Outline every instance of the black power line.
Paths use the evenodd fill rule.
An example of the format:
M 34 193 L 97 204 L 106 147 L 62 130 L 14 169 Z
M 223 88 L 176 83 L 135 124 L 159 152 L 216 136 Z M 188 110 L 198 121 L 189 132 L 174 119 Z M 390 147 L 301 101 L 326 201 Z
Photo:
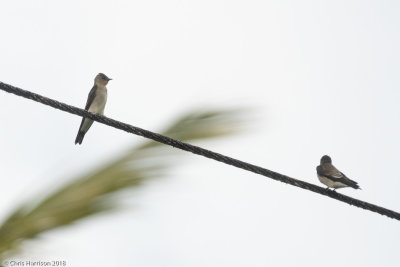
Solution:
M 258 174 L 298 187 L 347 203 L 351 205 L 384 215 L 400 221 L 400 213 L 388 209 L 366 202 L 362 201 L 310 183 L 296 179 L 287 176 L 261 167 L 238 160 L 200 147 L 192 145 L 137 127 L 100 115 L 91 113 L 85 110 L 57 101 L 7 84 L 0 82 L 0 89 L 13 94 L 27 98 L 52 107 L 64 111 L 80 116 L 89 118 L 93 120 L 124 131 L 148 138 L 161 143 L 171 146 L 227 164 Z

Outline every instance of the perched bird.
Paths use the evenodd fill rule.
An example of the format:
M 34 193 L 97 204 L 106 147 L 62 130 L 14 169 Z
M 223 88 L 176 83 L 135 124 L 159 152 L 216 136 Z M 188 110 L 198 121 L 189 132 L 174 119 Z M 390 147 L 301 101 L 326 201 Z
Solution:
M 321 158 L 320 163 L 320 165 L 316 167 L 318 177 L 320 182 L 324 184 L 329 187 L 336 189 L 346 187 L 351 187 L 355 189 L 361 189 L 356 182 L 350 179 L 332 165 L 332 161 L 330 157 L 326 155 L 325 155 Z
M 107 90 L 106 86 L 111 79 L 104 74 L 100 73 L 94 78 L 94 85 L 89 94 L 85 108 L 87 111 L 103 115 L 105 106 L 107 99 Z M 89 129 L 93 123 L 93 120 L 86 118 L 82 118 L 82 122 L 81 122 L 77 136 L 74 144 L 81 144 L 86 133 Z

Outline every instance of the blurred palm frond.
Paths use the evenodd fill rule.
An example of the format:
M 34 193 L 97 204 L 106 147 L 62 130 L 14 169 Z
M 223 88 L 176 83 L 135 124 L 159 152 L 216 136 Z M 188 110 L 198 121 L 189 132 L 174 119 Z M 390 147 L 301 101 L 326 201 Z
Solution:
M 153 141 L 144 141 L 143 143 L 133 147 L 120 156 L 112 160 L 100 168 L 80 177 L 75 178 L 68 184 L 63 186 L 40 201 L 32 201 L 23 205 L 12 213 L 0 226 L 0 261 L 18 252 L 23 241 L 37 237 L 41 233 L 61 227 L 96 214 L 114 209 L 117 205 L 110 197 L 123 190 L 140 187 L 146 179 L 165 176 L 167 168 L 171 166 L 174 162 L 166 160 L 173 154 L 177 155 L 177 150 Z M 233 109 L 202 111 L 196 111 L 188 113 L 177 120 L 161 134 L 186 142 L 222 137 L 234 134 L 242 130 L 249 120 L 247 109 Z

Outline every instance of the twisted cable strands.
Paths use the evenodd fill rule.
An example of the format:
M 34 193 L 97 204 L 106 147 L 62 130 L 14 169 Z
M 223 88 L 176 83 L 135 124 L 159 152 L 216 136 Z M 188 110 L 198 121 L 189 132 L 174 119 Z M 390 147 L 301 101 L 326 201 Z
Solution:
M 89 118 L 93 120 L 124 131 L 150 139 L 183 150 L 212 159 L 230 165 L 285 183 L 323 195 L 355 206 L 367 210 L 381 214 L 393 219 L 400 220 L 400 213 L 388 209 L 341 194 L 310 183 L 293 178 L 287 176 L 261 167 L 238 160 L 203 148 L 186 143 L 143 129 L 100 115 L 91 113 L 87 111 L 58 101 L 15 87 L 11 85 L 0 82 L 0 89 L 5 91 L 52 107 L 76 115 Z

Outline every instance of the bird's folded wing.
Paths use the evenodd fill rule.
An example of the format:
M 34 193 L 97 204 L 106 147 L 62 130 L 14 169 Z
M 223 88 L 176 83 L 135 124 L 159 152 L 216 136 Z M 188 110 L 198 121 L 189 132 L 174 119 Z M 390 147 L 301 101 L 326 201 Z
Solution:
M 317 174 L 325 177 L 335 182 L 339 182 L 347 185 L 353 187 L 357 185 L 357 182 L 354 181 L 348 178 L 348 177 L 333 166 L 328 166 L 324 168 L 323 167 L 319 168 L 317 168 Z
M 94 99 L 95 99 L 97 86 L 95 85 L 94 85 L 90 92 L 88 96 L 87 103 L 86 102 L 85 110 L 88 110 L 92 103 L 93 103 Z

